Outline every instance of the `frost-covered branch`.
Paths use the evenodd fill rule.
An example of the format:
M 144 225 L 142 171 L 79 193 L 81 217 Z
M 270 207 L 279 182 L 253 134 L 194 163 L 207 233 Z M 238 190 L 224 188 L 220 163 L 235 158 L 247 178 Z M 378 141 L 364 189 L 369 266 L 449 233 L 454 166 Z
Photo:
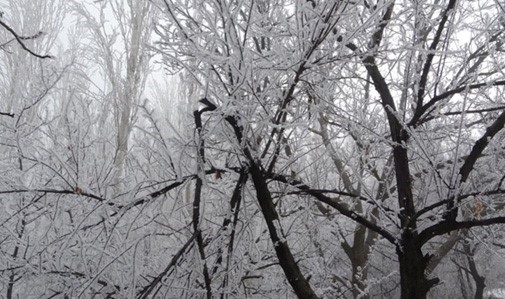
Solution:
M 485 87 L 496 86 L 501 86 L 505 85 L 505 80 L 499 80 L 494 82 L 482 83 L 478 83 L 461 86 L 457 88 L 447 91 L 441 94 L 435 96 L 427 103 L 415 111 L 415 112 L 411 120 L 409 121 L 408 126 L 413 126 L 415 127 L 422 123 L 423 123 L 430 119 L 425 114 L 429 109 L 442 100 L 454 95 L 467 91 L 478 89 Z M 452 115 L 451 113 L 446 115 Z
M 484 219 L 475 219 L 463 221 L 443 221 L 435 224 L 425 229 L 419 233 L 419 239 L 420 244 L 424 244 L 433 238 L 433 237 L 442 235 L 458 230 L 463 229 L 467 229 L 475 227 L 482 227 L 499 224 L 505 224 L 505 216 L 500 216 Z
M 49 55 L 44 55 L 38 54 L 33 51 L 26 46 L 23 41 L 24 40 L 33 39 L 37 38 L 42 35 L 42 31 L 30 37 L 24 37 L 17 34 L 11 27 L 1 20 L 0 21 L 0 25 L 3 27 L 12 34 L 18 43 L 22 48 L 33 56 L 42 59 L 53 58 L 53 56 Z

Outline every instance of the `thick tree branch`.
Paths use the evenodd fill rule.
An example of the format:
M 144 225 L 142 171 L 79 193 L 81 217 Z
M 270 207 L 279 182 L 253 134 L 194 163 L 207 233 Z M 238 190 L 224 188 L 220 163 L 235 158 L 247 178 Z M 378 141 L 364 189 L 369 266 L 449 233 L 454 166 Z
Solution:
M 398 191 L 398 202 L 401 209 L 400 218 L 403 227 L 413 224 L 408 221 L 415 213 L 414 203 L 410 178 L 409 162 L 407 152 L 406 143 L 408 139 L 408 134 L 400 122 L 396 114 L 396 108 L 393 97 L 390 91 L 387 83 L 376 64 L 374 57 L 368 56 L 363 58 L 363 62 L 369 74 L 373 81 L 375 87 L 381 98 L 382 104 L 386 113 L 389 125 L 392 140 L 395 144 L 393 148 L 394 165 Z
M 498 224 L 505 224 L 505 216 L 496 217 L 485 219 L 476 219 L 465 221 L 458 222 L 456 221 L 443 221 L 435 224 L 425 229 L 419 234 L 418 239 L 421 245 L 423 245 L 434 237 L 446 234 L 456 230 L 473 228 L 474 227 L 481 227 L 493 225 Z
M 318 298 L 305 277 L 303 276 L 299 267 L 292 254 L 281 227 L 278 214 L 273 203 L 270 191 L 266 182 L 266 178 L 257 164 L 252 164 L 250 167 L 250 174 L 256 190 L 256 194 L 262 213 L 267 224 L 269 234 L 281 266 L 285 274 L 288 281 L 299 298 L 313 299 Z
M 12 113 L 0 112 L 0 115 L 4 116 L 8 116 L 9 117 L 14 118 L 15 114 Z
M 465 160 L 464 164 L 460 169 L 459 173 L 461 177 L 460 180 L 463 184 L 467 179 L 474 166 L 475 163 L 489 143 L 492 138 L 501 130 L 502 130 L 505 124 L 505 111 L 503 111 L 497 119 L 487 128 L 485 133 L 480 139 L 476 141 L 470 153 Z
M 473 196 L 487 196 L 492 195 L 505 194 L 505 189 L 503 189 L 499 188 L 499 189 L 481 192 L 475 192 L 463 194 L 458 196 L 457 199 L 458 202 L 466 198 Z M 445 205 L 454 200 L 455 199 L 445 199 L 424 207 L 424 208 L 420 209 L 415 215 L 414 219 L 418 218 L 424 214 L 433 210 L 437 208 Z
M 379 46 L 382 40 L 385 29 L 387 25 L 388 25 L 393 13 L 395 2 L 396 1 L 391 1 L 387 8 L 386 7 L 386 11 L 383 16 L 381 21 L 380 21 L 378 30 L 375 31 L 370 42 L 369 48 L 373 49 Z
M 411 225 L 415 226 L 415 222 L 410 222 L 409 219 L 414 216 L 415 210 L 410 177 L 410 172 L 406 144 L 409 138 L 407 131 L 403 127 L 396 114 L 397 111 L 393 96 L 385 79 L 381 73 L 373 55 L 359 53 L 357 46 L 352 43 L 347 43 L 346 47 L 358 54 L 362 57 L 362 61 L 373 82 L 375 88 L 380 96 L 382 105 L 386 113 L 392 140 L 395 144 L 393 147 L 393 155 L 396 178 L 398 190 L 398 201 L 401 212 L 399 216 L 403 228 Z M 414 232 L 416 227 L 412 227 Z

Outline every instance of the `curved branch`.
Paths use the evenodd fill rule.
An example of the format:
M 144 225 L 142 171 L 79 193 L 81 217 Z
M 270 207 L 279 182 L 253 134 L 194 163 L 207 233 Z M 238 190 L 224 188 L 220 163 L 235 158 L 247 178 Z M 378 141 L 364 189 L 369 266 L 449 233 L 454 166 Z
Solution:
M 29 53 L 34 56 L 41 59 L 53 58 L 53 56 L 49 55 L 41 55 L 36 53 L 31 50 L 24 44 L 23 39 L 28 39 L 18 35 L 12 28 L 2 21 L 0 19 L 0 25 L 3 27 L 12 34 L 22 48 Z M 40 33 L 37 34 L 33 36 L 35 38 L 41 35 Z
M 470 153 L 466 158 L 464 162 L 459 171 L 460 181 L 459 183 L 462 184 L 466 181 L 470 174 L 476 162 L 486 148 L 490 141 L 505 125 L 505 111 L 503 111 L 497 119 L 487 128 L 485 133 L 480 139 L 476 141 Z M 455 221 L 457 217 L 458 213 L 458 209 L 456 203 L 460 201 L 458 198 L 455 198 L 447 204 L 447 210 L 448 212 L 445 216 L 446 219 L 450 221 Z
M 465 160 L 463 165 L 460 169 L 459 173 L 461 176 L 460 183 L 464 183 L 467 179 L 469 175 L 472 170 L 475 163 L 489 143 L 489 142 L 505 125 L 505 111 L 503 111 L 497 119 L 487 128 L 485 133 L 480 139 L 476 141 L 470 153 Z

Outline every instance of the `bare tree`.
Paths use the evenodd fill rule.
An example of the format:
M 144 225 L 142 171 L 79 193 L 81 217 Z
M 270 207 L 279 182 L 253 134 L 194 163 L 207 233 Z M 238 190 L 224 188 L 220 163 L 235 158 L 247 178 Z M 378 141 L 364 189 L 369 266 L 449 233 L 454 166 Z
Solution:
M 227 137 L 226 142 L 235 142 L 236 167 L 247 168 L 281 268 L 296 294 L 303 298 L 316 297 L 315 293 L 295 261 L 293 251 L 279 221 L 277 204 L 273 199 L 274 181 L 284 185 L 293 200 L 301 200 L 300 194 L 308 194 L 316 201 L 327 205 L 371 232 L 367 240 L 365 233 L 355 234 L 354 246 L 360 246 L 361 250 L 362 261 L 352 267 L 357 269 L 365 266 L 376 235 L 389 241 L 398 258 L 402 298 L 423 298 L 439 280 L 428 275 L 427 268 L 434 256 L 443 257 L 431 241 L 444 239 L 446 234 L 469 228 L 504 223 L 500 213 L 481 217 L 463 210 L 471 208 L 484 197 L 488 205 L 496 206 L 496 195 L 503 193 L 501 175 L 482 173 L 489 159 L 499 159 L 501 131 L 505 122 L 500 86 L 505 84 L 500 72 L 502 30 L 499 5 L 476 1 L 468 11 L 454 0 L 446 4 L 386 1 L 368 2 L 251 2 L 216 1 L 204 6 L 192 1 L 187 5 L 173 1 L 163 1 L 159 3 L 169 20 L 159 27 L 161 40 L 159 47 L 169 66 L 186 70 L 200 86 L 202 107 L 200 113 L 211 111 L 208 119 L 227 123 L 221 130 L 228 130 L 236 138 Z M 311 147 L 292 140 L 309 137 L 308 131 L 319 135 L 338 174 L 338 183 L 315 187 L 303 161 Z M 459 41 L 458 32 L 469 30 L 477 36 L 466 43 Z M 479 15 L 483 9 L 493 18 L 486 19 Z M 365 285 L 356 285 L 355 297 Z M 344 238 L 344 247 L 351 253 L 352 249 Z M 293 166 L 304 171 L 289 173 Z M 448 242 L 440 250 L 453 248 Z M 189 58 L 200 63 L 188 65 Z M 485 47 L 490 43 L 494 45 L 492 51 Z

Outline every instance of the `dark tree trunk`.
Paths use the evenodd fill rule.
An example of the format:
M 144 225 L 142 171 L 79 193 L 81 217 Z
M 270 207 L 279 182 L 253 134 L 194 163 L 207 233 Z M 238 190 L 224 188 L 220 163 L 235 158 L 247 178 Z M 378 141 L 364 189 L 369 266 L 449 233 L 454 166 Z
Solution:
M 353 298 L 367 299 L 370 298 L 368 294 L 367 292 L 366 294 L 366 285 L 365 281 L 367 277 L 367 270 L 363 268 L 363 265 L 367 262 L 361 262 L 355 263 L 351 261 L 352 267 L 352 275 L 353 275 L 351 279 Z
M 475 295 L 475 299 L 483 299 L 484 297 L 484 290 L 486 286 L 484 277 L 475 277 L 476 288 Z
M 351 283 L 353 287 L 352 290 L 353 294 L 353 298 L 369 299 L 369 297 L 366 291 L 366 284 L 367 274 L 368 270 L 366 269 L 368 261 L 368 256 L 370 248 L 366 235 L 367 229 L 362 225 L 358 225 L 354 234 L 353 246 L 347 248 L 346 253 L 351 261 L 352 271 Z
M 428 263 L 428 259 L 423 255 L 420 244 L 407 232 L 402 235 L 402 247 L 397 249 L 397 253 L 399 258 L 400 272 L 401 298 L 404 299 L 422 299 L 426 298 L 428 292 L 438 281 L 438 279 L 427 279 L 425 272 Z

